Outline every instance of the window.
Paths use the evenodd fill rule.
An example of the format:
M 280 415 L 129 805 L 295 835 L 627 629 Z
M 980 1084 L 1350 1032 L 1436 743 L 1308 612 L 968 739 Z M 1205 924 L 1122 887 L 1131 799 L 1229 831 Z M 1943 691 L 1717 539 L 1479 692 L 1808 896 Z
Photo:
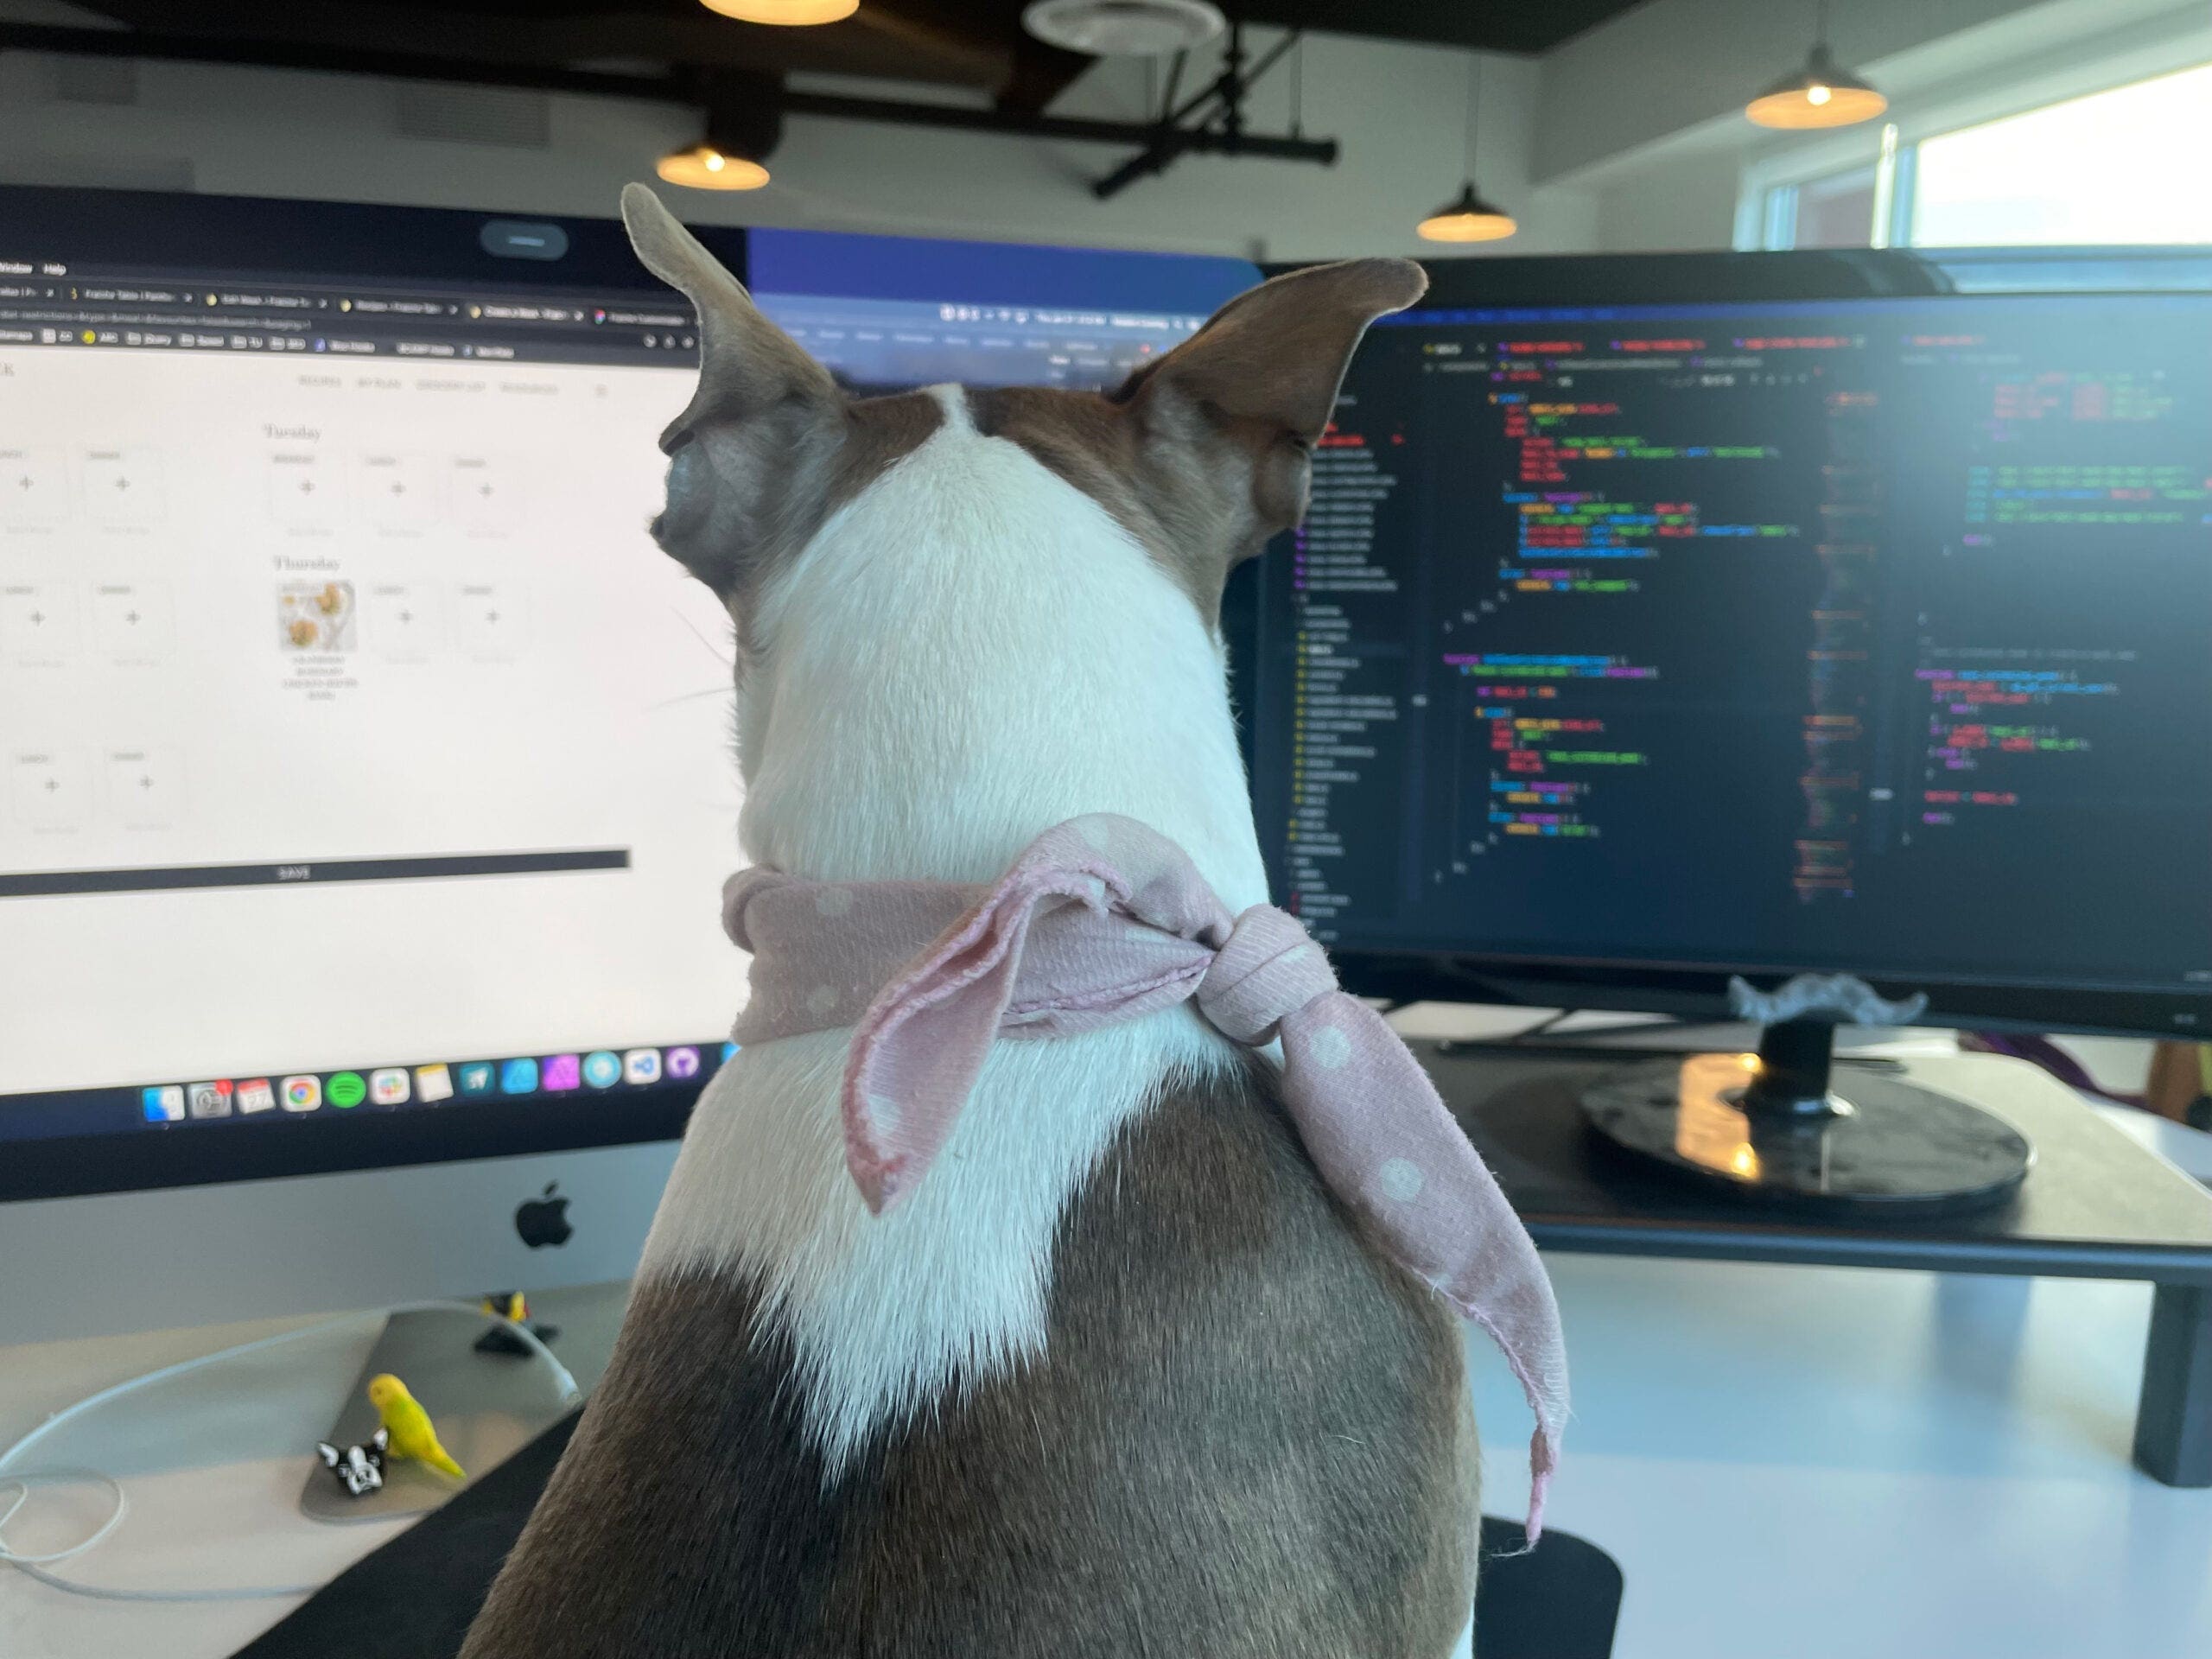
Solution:
M 1871 164 L 1805 181 L 1796 188 L 1794 236 L 1791 245 L 1801 248 L 1866 247 L 1871 245 L 1878 189 L 1878 168 Z
M 1914 243 L 1933 246 L 2212 242 L 2212 176 L 2203 161 L 2212 151 L 2212 64 L 1926 139 L 1918 147 L 1910 220 Z
M 1933 247 L 2212 243 L 2212 175 L 2202 159 L 2212 153 L 2212 63 L 1903 143 L 1895 126 L 1882 130 L 1880 160 L 1839 168 L 1833 146 L 1819 154 L 1830 170 L 1791 175 L 1786 156 L 1765 178 L 1778 181 L 1751 199 L 1760 212 L 1746 232 L 1769 249 L 1860 247 L 1902 241 Z

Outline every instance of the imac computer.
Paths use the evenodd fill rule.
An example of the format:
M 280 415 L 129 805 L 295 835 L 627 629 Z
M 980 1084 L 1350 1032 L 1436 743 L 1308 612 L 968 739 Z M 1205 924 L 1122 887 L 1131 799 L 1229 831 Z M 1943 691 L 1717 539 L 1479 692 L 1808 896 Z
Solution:
M 1276 892 L 1333 950 L 1348 986 L 1374 995 L 1727 1016 L 1797 976 L 1850 976 L 1864 986 L 1800 985 L 1816 999 L 1948 1025 L 2202 1037 L 2212 1021 L 2212 268 L 2200 251 L 1484 260 L 1441 264 L 1421 308 L 1379 321 L 1349 371 L 1302 531 L 1245 579 L 1239 671 L 1258 820 Z M 1827 1086 L 1829 1006 L 1770 1022 L 1763 1053 L 1657 1071 L 1585 1106 L 1620 1142 L 1734 1186 L 1945 1205 L 2001 1199 L 2029 1159 L 2010 1130 L 1869 1077 Z
M 654 435 L 691 394 L 696 320 L 637 264 L 613 222 L 119 193 L 0 190 L 0 1343 L 620 1277 L 632 1267 L 691 1101 L 720 1063 L 746 967 L 717 925 L 719 883 L 740 861 L 727 615 L 646 537 L 663 487 Z M 1109 385 L 1256 277 L 1242 261 L 711 230 L 705 238 L 784 322 L 860 390 L 953 379 Z

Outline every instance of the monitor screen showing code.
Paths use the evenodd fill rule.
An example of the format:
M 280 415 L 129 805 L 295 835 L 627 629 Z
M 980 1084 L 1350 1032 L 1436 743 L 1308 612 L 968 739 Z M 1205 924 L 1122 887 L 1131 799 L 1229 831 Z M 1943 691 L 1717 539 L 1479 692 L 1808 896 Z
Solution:
M 1406 313 L 1370 333 L 1316 455 L 1310 518 L 1263 565 L 1250 711 L 1258 815 L 1277 890 L 1322 940 L 1349 948 L 1697 967 L 1824 969 L 1941 980 L 2185 989 L 2212 983 L 2212 296 L 2095 295 Z

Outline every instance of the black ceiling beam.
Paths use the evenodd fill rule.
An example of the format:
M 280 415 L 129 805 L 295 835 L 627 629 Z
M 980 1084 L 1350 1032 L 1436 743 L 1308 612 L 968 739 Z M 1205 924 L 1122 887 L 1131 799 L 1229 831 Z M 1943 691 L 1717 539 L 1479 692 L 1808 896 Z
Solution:
M 446 58 L 398 52 L 366 52 L 297 43 L 0 23 L 0 50 L 180 61 L 345 73 L 621 98 L 696 107 L 701 102 L 698 77 L 683 73 L 633 75 Z M 1161 137 L 1154 124 L 814 92 L 785 88 L 779 96 L 788 113 L 906 125 L 974 130 L 1014 137 L 1150 147 Z M 1332 165 L 1339 153 L 1336 140 L 1283 136 L 1178 132 L 1178 150 L 1212 150 Z
M 1340 0 L 1241 0 L 1234 8 L 1224 7 L 1246 23 L 1294 29 L 1312 29 L 1423 45 L 1440 45 L 1518 54 L 1540 54 L 1582 33 L 1633 9 L 1642 0 L 1486 0 L 1484 4 L 1445 3 L 1443 0 L 1363 0 L 1356 7 Z
M 378 52 L 392 46 L 457 59 L 542 66 L 608 65 L 622 71 L 659 65 L 785 73 L 810 72 L 925 81 L 992 90 L 1007 83 L 1012 59 L 1001 29 L 962 13 L 948 17 L 941 0 L 873 0 L 851 19 L 830 27 L 794 29 L 749 24 L 709 12 L 696 0 L 79 0 L 130 30 L 238 41 L 282 41 L 340 52 Z
M 48 26 L 0 23 L 0 50 L 184 62 L 356 74 L 692 104 L 694 81 L 672 75 L 648 75 L 574 70 L 474 58 L 445 58 L 405 52 L 365 51 L 310 42 Z
M 1090 56 L 1049 45 L 1024 31 L 1019 35 L 1006 78 L 996 92 L 993 103 L 1000 110 L 1033 114 L 1042 114 L 1053 100 L 1096 61 Z

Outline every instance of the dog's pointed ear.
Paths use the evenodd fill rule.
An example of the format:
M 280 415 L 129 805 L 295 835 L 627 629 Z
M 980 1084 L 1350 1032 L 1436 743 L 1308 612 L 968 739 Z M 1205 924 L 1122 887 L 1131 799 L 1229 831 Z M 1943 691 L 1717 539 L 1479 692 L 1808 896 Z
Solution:
M 378 1452 L 383 1452 L 388 1449 L 390 1441 L 390 1433 L 387 1427 L 380 1426 L 372 1434 L 370 1443 L 372 1448 Z
M 328 1442 L 317 1441 L 316 1448 L 327 1467 L 336 1469 L 341 1455 L 337 1447 Z
M 626 185 L 620 199 L 624 223 L 640 261 L 657 276 L 690 299 L 698 314 L 701 331 L 701 385 L 688 417 L 747 418 L 780 408 L 830 414 L 842 406 L 842 397 L 831 376 L 760 311 L 743 286 L 668 210 L 653 191 L 640 183 Z
M 662 547 L 728 601 L 751 586 L 797 530 L 818 518 L 846 434 L 847 403 L 830 374 L 762 313 L 734 276 L 643 185 L 631 184 L 622 194 L 623 217 L 635 251 L 645 266 L 691 300 L 699 317 L 701 351 L 700 382 L 690 404 L 663 434 L 660 447 L 671 456 L 667 507 L 652 529 Z
M 1295 524 L 1303 516 L 1310 480 L 1310 451 L 1330 422 L 1343 374 L 1367 327 L 1376 317 L 1404 309 L 1421 296 L 1428 283 L 1420 266 L 1405 259 L 1367 258 L 1308 268 L 1272 279 L 1230 301 L 1195 334 L 1136 375 L 1115 397 L 1139 419 L 1141 444 L 1148 451 L 1229 446 L 1249 457 L 1249 501 L 1215 503 L 1216 509 L 1247 507 L 1230 559 L 1257 550 L 1268 535 Z M 1209 471 L 1219 486 L 1233 487 L 1236 469 Z

